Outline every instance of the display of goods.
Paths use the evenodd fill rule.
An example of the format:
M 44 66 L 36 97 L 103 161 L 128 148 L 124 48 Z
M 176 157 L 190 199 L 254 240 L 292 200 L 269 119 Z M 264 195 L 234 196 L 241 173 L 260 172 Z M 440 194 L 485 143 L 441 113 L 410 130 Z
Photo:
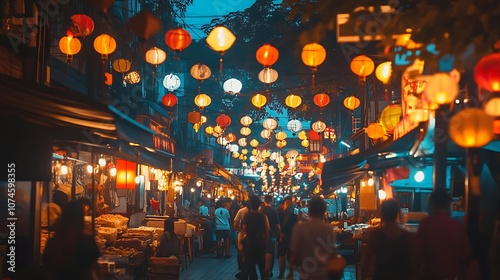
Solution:
M 123 232 L 127 229 L 128 225 L 128 222 L 129 218 L 123 216 L 118 214 L 104 214 L 100 216 L 95 218 L 95 222 L 97 226 L 98 225 L 106 227 L 112 227 L 117 228 L 118 231 Z
M 122 234 L 121 237 L 124 238 L 137 238 L 145 242 L 150 242 L 153 238 L 152 234 L 149 232 L 133 232 L 127 231 L 127 232 Z
M 129 228 L 126 232 L 132 234 L 136 233 L 140 233 L 147 232 L 151 234 L 151 239 L 152 241 L 156 240 L 159 241 L 161 236 L 162 235 L 164 231 L 162 228 L 150 227 L 144 226 L 140 226 L 142 227 L 134 228 Z
M 126 248 L 126 247 L 131 248 L 133 248 L 137 250 L 144 250 L 146 243 L 141 240 L 137 238 L 119 238 L 115 243 L 115 247 L 121 247 L 119 246 Z
M 106 239 L 106 243 L 110 243 L 112 244 L 116 241 L 118 233 L 117 228 L 109 227 L 105 227 L 101 226 L 96 229 L 97 231 L 97 236 L 102 239 Z

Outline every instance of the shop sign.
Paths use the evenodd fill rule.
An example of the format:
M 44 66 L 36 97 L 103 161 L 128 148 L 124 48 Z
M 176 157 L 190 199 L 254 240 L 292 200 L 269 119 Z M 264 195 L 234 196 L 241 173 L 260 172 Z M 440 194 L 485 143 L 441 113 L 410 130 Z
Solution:
M 160 150 L 165 151 L 169 153 L 174 154 L 175 148 L 174 141 L 170 139 L 163 136 L 157 134 L 153 134 L 152 136 L 153 138 L 153 142 L 154 148 Z

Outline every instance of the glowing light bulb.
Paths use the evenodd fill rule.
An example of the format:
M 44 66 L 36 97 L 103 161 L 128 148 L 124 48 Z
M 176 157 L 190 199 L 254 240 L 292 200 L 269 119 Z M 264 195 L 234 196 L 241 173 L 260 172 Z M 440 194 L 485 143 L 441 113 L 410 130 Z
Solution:
M 111 168 L 109 172 L 111 176 L 114 176 L 112 177 L 116 176 L 117 172 L 116 168 L 114 167 L 112 168 Z
M 93 169 L 92 165 L 87 165 L 87 171 L 89 174 L 93 173 L 94 167 Z
M 378 193 L 379 199 L 383 200 L 386 199 L 386 192 L 383 190 L 379 190 Z
M 414 176 L 415 181 L 418 182 L 422 182 L 424 180 L 425 176 L 424 172 L 420 170 L 421 171 L 417 171 Z
M 68 174 L 68 168 L 64 163 L 62 166 L 61 164 L 60 171 L 63 176 L 64 175 Z
M 99 165 L 102 167 L 104 167 L 106 164 L 106 160 L 104 158 L 100 158 L 98 161 Z
M 373 186 L 374 185 L 374 181 L 373 178 L 369 178 L 371 179 L 368 179 L 368 186 Z

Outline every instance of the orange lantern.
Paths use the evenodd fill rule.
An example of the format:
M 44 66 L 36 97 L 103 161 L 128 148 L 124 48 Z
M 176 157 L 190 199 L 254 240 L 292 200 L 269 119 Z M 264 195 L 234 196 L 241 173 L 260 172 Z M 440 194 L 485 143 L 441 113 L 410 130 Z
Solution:
M 206 39 L 206 42 L 209 46 L 211 48 L 222 56 L 234 43 L 236 39 L 235 35 L 227 28 L 223 26 L 217 26 L 210 32 Z M 223 61 L 221 56 L 220 61 L 220 70 L 222 73 L 222 67 Z
M 252 97 L 252 104 L 259 109 L 266 105 L 267 101 L 267 99 L 264 95 L 260 94 L 257 94 Z
M 474 79 L 479 87 L 483 88 L 491 92 L 500 92 L 500 54 L 495 53 L 484 57 L 477 63 L 474 69 Z
M 493 122 L 494 118 L 488 115 L 484 110 L 477 108 L 468 108 L 460 111 L 451 118 L 448 129 L 449 134 L 452 140 L 459 146 L 466 148 L 480 148 L 487 144 L 493 139 L 494 133 L 493 129 L 494 125 Z
M 129 71 L 131 67 L 131 62 L 128 60 L 121 58 L 116 60 L 115 60 L 112 65 L 114 70 L 120 73 L 124 73 Z
M 117 159 L 116 162 L 116 188 L 119 189 L 134 189 L 136 185 L 135 181 L 137 164 L 133 162 L 121 159 Z
M 294 109 L 301 105 L 302 101 L 302 99 L 300 96 L 292 94 L 291 94 L 287 96 L 285 100 L 285 104 L 289 107 L 293 109 Z
M 369 138 L 370 137 L 372 139 L 378 139 L 383 137 L 385 133 L 385 130 L 383 126 L 379 123 L 371 123 L 366 129 L 365 131 Z
M 330 100 L 329 96 L 325 93 L 319 93 L 314 96 L 313 100 L 316 105 L 322 109 L 329 104 Z
M 94 28 L 94 21 L 88 16 L 84 14 L 75 14 L 70 17 L 71 23 L 71 24 L 68 28 L 68 33 L 72 34 L 74 36 L 80 37 L 84 37 L 88 36 L 93 32 Z
M 171 50 L 176 51 L 181 51 L 189 46 L 192 41 L 192 39 L 190 33 L 184 29 L 180 28 L 178 28 L 167 31 L 165 35 L 165 43 L 169 46 Z
M 350 68 L 353 73 L 359 76 L 360 80 L 362 82 L 366 81 L 366 77 L 372 73 L 373 73 L 375 67 L 374 64 L 373 60 L 365 55 L 361 55 L 356 57 L 350 62 Z
M 316 71 L 318 66 L 323 63 L 326 58 L 326 51 L 322 45 L 315 43 L 309 43 L 311 44 L 306 44 L 303 48 L 301 54 L 301 58 L 303 62 L 305 65 L 310 67 L 315 71 Z
M 199 63 L 198 63 L 194 65 L 193 65 L 190 70 L 190 73 L 193 78 L 199 81 L 201 81 L 207 79 L 211 76 L 211 71 L 209 67 L 203 64 Z
M 319 141 L 321 140 L 321 136 L 320 133 L 316 132 L 315 131 L 311 129 L 310 131 L 309 129 L 308 135 L 308 139 L 314 141 Z M 326 129 L 326 124 L 325 127 Z
M 190 111 L 192 112 L 188 112 L 187 119 L 191 124 L 200 123 L 201 121 L 201 113 L 196 111 Z
M 401 105 L 397 104 L 393 104 L 389 105 L 383 109 L 380 115 L 380 119 L 379 120 L 383 127 L 388 131 L 392 131 L 400 121 L 402 116 L 402 109 Z
M 81 45 L 82 47 L 80 40 L 71 36 L 63 36 L 59 41 L 59 48 L 62 53 L 66 55 L 67 59 L 67 61 L 69 64 L 72 60 L 74 55 L 81 51 Z
M 256 52 L 256 58 L 259 63 L 263 65 L 263 67 L 269 67 L 273 65 L 278 59 L 279 55 L 279 51 L 274 47 L 269 44 L 265 44 L 259 48 Z
M 116 50 L 116 42 L 114 38 L 107 34 L 101 34 L 95 38 L 93 45 L 95 50 L 100 54 L 103 60 L 107 60 L 108 55 L 112 53 Z
M 360 101 L 357 97 L 353 96 L 348 96 L 350 97 L 345 98 L 343 103 L 346 108 L 352 111 L 359 107 L 360 105 Z
M 207 126 L 205 129 L 205 133 L 209 134 L 207 135 L 212 135 L 214 132 L 214 128 L 211 126 Z
M 146 62 L 147 62 L 155 67 L 162 63 L 166 60 L 166 52 L 159 48 L 155 47 L 154 47 L 150 49 L 145 53 L 145 58 Z
M 231 133 L 230 133 L 226 135 L 225 140 L 229 142 L 230 143 L 234 142 L 237 138 L 235 134 Z
M 210 96 L 207 95 L 202 93 L 203 94 L 198 94 L 194 99 L 194 103 L 202 110 L 206 107 L 210 105 L 211 104 L 211 100 Z
M 170 92 L 166 94 L 162 97 L 162 104 L 168 107 L 173 107 L 177 104 L 178 98 L 177 100 L 177 96 Z
M 224 114 L 220 114 L 216 119 L 216 123 L 221 127 L 224 129 L 230 125 L 231 123 L 231 118 L 228 116 Z

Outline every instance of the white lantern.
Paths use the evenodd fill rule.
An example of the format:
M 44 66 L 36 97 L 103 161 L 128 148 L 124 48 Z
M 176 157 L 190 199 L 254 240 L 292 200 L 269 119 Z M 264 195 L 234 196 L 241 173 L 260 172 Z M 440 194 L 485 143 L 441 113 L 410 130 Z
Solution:
M 247 136 L 251 134 L 251 129 L 248 127 L 242 127 L 240 130 L 240 134 L 244 136 Z
M 299 120 L 293 119 L 295 120 L 290 120 L 287 125 L 288 130 L 292 132 L 294 134 L 302 130 L 302 124 Z
M 232 152 L 237 152 L 239 150 L 239 146 L 235 144 L 231 144 L 229 147 L 229 150 Z
M 265 139 L 269 139 L 271 137 L 272 131 L 270 130 L 265 129 L 261 131 L 260 136 Z
M 169 75 L 166 75 L 163 81 L 163 86 L 169 91 L 173 91 L 179 88 L 181 83 L 180 79 L 177 75 L 171 74 L 167 74 Z
M 278 153 L 277 152 L 273 152 L 273 154 L 272 152 L 269 158 L 271 160 L 276 160 L 277 156 L 278 158 Z
M 273 130 L 277 127 L 278 123 L 275 119 L 271 118 L 268 118 L 263 121 L 263 126 L 264 128 L 269 130 Z
M 255 162 L 257 160 L 256 156 L 252 155 L 251 157 L 250 155 L 250 161 Z
M 322 133 L 326 128 L 326 124 L 324 122 L 320 121 L 317 121 L 311 125 L 311 129 L 316 132 L 318 133 Z
M 240 120 L 240 122 L 243 126 L 247 127 L 251 125 L 253 121 L 252 118 L 247 115 L 243 116 Z
M 163 50 L 156 47 L 153 47 L 145 53 L 145 61 L 154 66 L 156 66 L 162 63 L 166 60 L 166 54 Z
M 223 146 L 227 145 L 229 142 L 224 138 L 226 137 L 219 136 L 217 139 L 217 143 Z
M 271 68 L 265 68 L 259 72 L 258 77 L 261 82 L 265 84 L 270 84 L 274 82 L 278 79 L 278 72 L 275 70 Z
M 248 146 L 247 145 L 247 139 L 245 138 L 241 138 L 238 140 L 238 144 L 242 147 Z
M 228 93 L 229 94 L 237 94 L 241 92 L 242 87 L 242 83 L 238 80 L 234 78 L 233 78 L 226 80 L 223 85 L 224 92 Z

